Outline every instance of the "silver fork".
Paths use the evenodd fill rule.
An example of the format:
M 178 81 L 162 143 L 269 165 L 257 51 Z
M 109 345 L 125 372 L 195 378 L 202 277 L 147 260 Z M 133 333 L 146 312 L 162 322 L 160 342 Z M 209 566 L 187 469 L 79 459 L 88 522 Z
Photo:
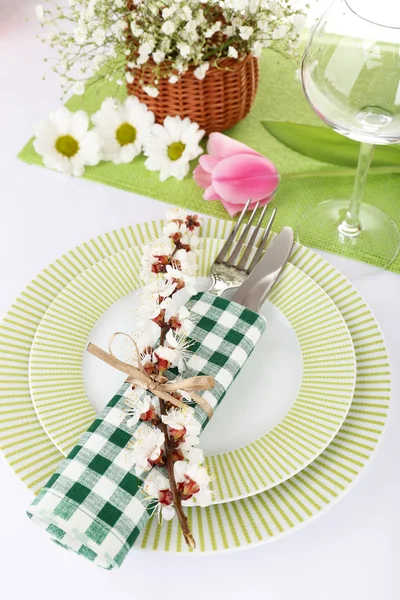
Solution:
M 257 224 L 248 242 L 245 250 L 239 261 L 237 260 L 239 255 L 245 244 L 258 208 L 260 203 L 257 203 L 245 228 L 230 255 L 228 259 L 227 256 L 250 204 L 251 200 L 248 200 L 236 224 L 232 230 L 226 242 L 216 258 L 214 263 L 211 267 L 210 272 L 213 284 L 208 291 L 218 296 L 229 289 L 233 289 L 239 287 L 251 272 L 262 257 L 275 216 L 276 212 L 276 207 L 272 213 L 270 219 L 257 249 L 249 265 L 247 266 L 248 260 L 255 241 L 260 230 L 262 222 L 268 207 L 264 206 Z

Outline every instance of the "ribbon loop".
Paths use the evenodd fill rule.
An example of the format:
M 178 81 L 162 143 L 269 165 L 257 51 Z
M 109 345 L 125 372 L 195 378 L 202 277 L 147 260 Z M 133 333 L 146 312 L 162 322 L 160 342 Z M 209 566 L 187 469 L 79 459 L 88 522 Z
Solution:
M 210 419 L 213 415 L 213 410 L 209 403 L 201 396 L 195 392 L 207 390 L 214 388 L 215 384 L 214 376 L 196 376 L 176 381 L 169 381 L 165 376 L 151 376 L 146 373 L 142 363 L 139 350 L 135 341 L 131 336 L 122 332 L 117 332 L 112 335 L 109 344 L 109 353 L 103 350 L 95 344 L 89 343 L 87 348 L 88 352 L 120 371 L 128 375 L 127 381 L 132 384 L 144 388 L 178 408 L 184 408 L 185 404 L 170 394 L 180 390 L 187 392 L 192 400 L 204 410 Z M 138 367 L 122 361 L 116 357 L 112 351 L 112 343 L 118 335 L 123 335 L 132 341 L 136 351 Z

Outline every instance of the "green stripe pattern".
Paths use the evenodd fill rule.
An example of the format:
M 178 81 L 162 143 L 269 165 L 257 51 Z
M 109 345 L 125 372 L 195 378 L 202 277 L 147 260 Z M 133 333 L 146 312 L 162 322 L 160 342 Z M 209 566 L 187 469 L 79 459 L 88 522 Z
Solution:
M 355 348 L 357 363 L 357 378 L 353 401 L 347 416 L 337 435 L 321 455 L 300 473 L 272 489 L 249 498 L 204 509 L 190 509 L 190 519 L 198 544 L 196 552 L 211 553 L 252 546 L 274 540 L 295 530 L 321 515 L 343 497 L 369 465 L 379 443 L 387 420 L 390 398 L 390 372 L 387 352 L 380 328 L 365 302 L 354 287 L 334 268 L 311 250 L 296 246 L 290 262 L 308 275 L 328 294 L 340 311 L 348 326 Z M 59 292 L 84 270 L 107 256 L 141 244 L 151 235 L 157 237 L 161 232 L 162 222 L 154 222 L 143 226 L 127 227 L 94 239 L 69 252 L 46 269 L 25 289 L 8 312 L 0 328 L 0 442 L 3 454 L 18 478 L 36 494 L 52 473 L 62 456 L 44 431 L 33 407 L 29 389 L 28 368 L 30 349 L 39 322 Z M 153 521 L 143 532 L 136 542 L 136 548 L 172 552 L 188 552 L 174 521 L 159 527 Z M 204 222 L 202 237 L 216 238 L 210 247 L 210 254 L 232 227 L 231 221 L 209 219 Z M 209 256 L 202 255 L 202 268 L 210 262 Z

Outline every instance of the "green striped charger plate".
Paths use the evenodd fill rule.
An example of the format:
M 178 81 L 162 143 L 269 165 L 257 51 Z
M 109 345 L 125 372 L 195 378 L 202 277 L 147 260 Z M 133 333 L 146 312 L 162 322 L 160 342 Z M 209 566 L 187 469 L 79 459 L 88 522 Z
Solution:
M 248 410 L 253 415 L 248 436 L 250 443 L 207 457 L 206 462 L 212 478 L 215 503 L 239 499 L 271 488 L 302 470 L 323 451 L 337 433 L 346 416 L 353 398 L 356 374 L 354 350 L 350 334 L 341 314 L 327 294 L 312 279 L 289 263 L 268 300 L 277 309 L 270 317 L 275 320 L 277 310 L 294 331 L 301 358 L 273 381 L 263 367 L 256 373 L 248 371 L 249 362 L 239 377 L 248 373 L 248 397 L 255 394 L 254 381 L 258 377 L 260 383 L 256 400 L 233 404 L 237 410 L 236 427 L 241 429 L 241 415 Z M 39 419 L 56 447 L 66 456 L 97 415 L 86 393 L 87 386 L 82 367 L 84 360 L 90 361 L 97 370 L 92 376 L 100 388 L 105 386 L 101 376 L 110 374 L 110 368 L 87 356 L 85 351 L 88 341 L 93 339 L 91 332 L 99 319 L 105 319 L 101 344 L 105 347 L 115 329 L 133 334 L 135 321 L 131 307 L 135 298 L 130 293 L 140 285 L 141 248 L 136 247 L 113 255 L 92 266 L 71 282 L 59 295 L 44 316 L 38 328 L 32 347 L 30 359 L 30 390 Z M 261 436 L 257 435 L 264 412 L 275 411 L 273 403 L 285 405 L 286 377 L 298 378 L 301 382 L 289 408 L 271 431 L 266 425 Z M 232 430 L 234 417 L 231 400 L 238 387 L 236 380 L 223 402 L 225 421 L 219 420 L 219 429 L 213 429 L 217 444 L 223 448 L 228 426 Z M 224 241 L 203 238 L 199 249 L 201 277 L 207 274 Z M 279 351 L 275 346 L 284 344 L 283 339 L 268 341 L 268 330 L 249 363 L 266 364 L 269 355 Z M 119 318 L 117 327 L 108 309 L 127 295 L 127 319 Z M 104 406 L 123 382 L 123 375 L 116 373 L 118 379 L 104 400 Z M 289 355 L 284 352 L 281 361 L 289 362 Z M 122 312 L 119 302 L 113 311 Z
M 190 509 L 189 515 L 200 552 L 214 552 L 247 547 L 273 540 L 306 524 L 327 510 L 347 492 L 368 466 L 380 439 L 386 423 L 390 398 L 390 371 L 385 344 L 378 324 L 362 297 L 338 271 L 311 250 L 297 246 L 290 261 L 318 283 L 336 304 L 347 324 L 352 337 L 357 359 L 357 378 L 354 398 L 348 414 L 339 432 L 322 454 L 300 473 L 272 489 L 252 497 L 203 509 Z M 32 341 L 43 315 L 59 293 L 84 270 L 107 256 L 144 243 L 146 239 L 161 234 L 162 221 L 123 228 L 96 238 L 74 249 L 48 267 L 24 290 L 6 315 L 0 328 L 0 444 L 4 456 L 20 480 L 35 493 L 43 486 L 63 456 L 46 434 L 35 412 L 29 390 L 28 365 Z M 136 547 L 164 551 L 188 552 L 175 521 L 160 527 L 153 520 L 137 540 Z M 224 239 L 232 225 L 229 221 L 211 219 L 205 221 L 202 236 Z

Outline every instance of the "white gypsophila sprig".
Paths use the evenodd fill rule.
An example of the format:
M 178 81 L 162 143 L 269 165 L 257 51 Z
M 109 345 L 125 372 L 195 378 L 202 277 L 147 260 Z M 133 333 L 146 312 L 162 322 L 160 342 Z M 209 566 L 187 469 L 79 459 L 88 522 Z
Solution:
M 149 96 L 156 97 L 159 93 L 158 84 L 163 77 L 173 84 L 192 67 L 196 78 L 202 79 L 206 77 L 211 67 L 226 57 L 240 60 L 250 53 L 259 56 L 263 48 L 270 48 L 288 54 L 295 52 L 299 43 L 299 34 L 304 25 L 304 12 L 291 0 L 182 0 L 176 0 L 169 5 L 163 0 L 131 1 L 115 0 L 70 0 L 68 6 L 62 6 L 53 0 L 45 0 L 35 11 L 44 33 L 41 37 L 56 53 L 56 63 L 52 70 L 60 76 L 63 87 L 67 89 L 78 83 L 76 90 L 80 92 L 88 79 L 94 75 L 119 84 L 142 85 Z M 151 66 L 152 79 L 141 80 L 134 69 L 144 66 Z

